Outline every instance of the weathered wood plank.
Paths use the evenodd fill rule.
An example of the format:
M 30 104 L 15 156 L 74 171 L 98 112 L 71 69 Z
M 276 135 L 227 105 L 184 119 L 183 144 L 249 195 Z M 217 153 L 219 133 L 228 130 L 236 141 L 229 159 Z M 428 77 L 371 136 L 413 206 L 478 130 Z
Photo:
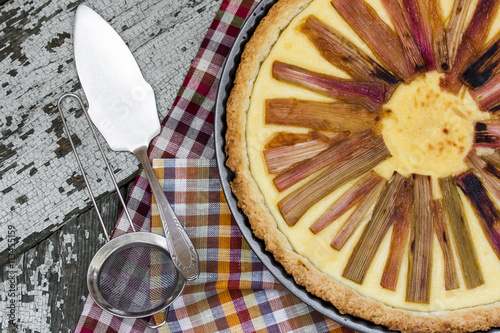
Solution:
M 8 260 L 7 231 L 8 226 L 15 226 L 19 231 L 16 236 L 15 251 L 19 253 L 33 246 L 89 207 L 86 191 L 80 177 L 55 107 L 58 97 L 64 92 L 75 92 L 82 94 L 73 60 L 72 37 L 74 13 L 81 0 L 58 0 L 8 1 L 0 0 L 4 3 L 0 8 L 0 114 L 0 265 Z M 166 115 L 221 1 L 197 0 L 90 0 L 84 2 L 103 16 L 119 33 L 131 49 L 146 80 L 153 86 L 161 119 Z M 68 112 L 68 123 L 74 134 L 82 159 L 88 163 L 88 177 L 94 181 L 94 191 L 98 196 L 113 190 L 110 182 L 106 180 L 104 168 L 81 113 L 71 108 Z M 122 184 L 137 172 L 139 163 L 132 154 L 107 152 L 118 179 Z
M 1 269 L 2 281 L 0 285 L 0 332 L 72 332 L 77 322 L 86 297 L 88 293 L 86 285 L 86 274 L 87 268 L 93 256 L 105 242 L 105 238 L 102 232 L 94 209 L 90 209 L 76 219 L 68 223 L 61 229 L 55 232 L 48 238 L 13 260 Z M 121 211 L 121 207 L 117 195 L 114 193 L 99 200 L 98 204 L 108 231 L 111 232 Z M 122 188 L 121 194 L 126 196 L 126 190 Z

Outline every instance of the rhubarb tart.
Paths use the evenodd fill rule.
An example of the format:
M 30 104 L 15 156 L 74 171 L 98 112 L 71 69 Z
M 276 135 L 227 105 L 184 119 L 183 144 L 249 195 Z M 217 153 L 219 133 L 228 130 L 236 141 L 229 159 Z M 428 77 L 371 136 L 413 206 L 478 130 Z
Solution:
M 226 107 L 227 122 L 226 143 L 227 165 L 235 173 L 232 189 L 256 236 L 265 242 L 266 248 L 296 281 L 311 293 L 333 304 L 338 310 L 395 330 L 414 332 L 466 332 L 500 328 L 500 144 L 500 19 L 497 0 L 279 0 L 261 21 L 245 48 Z

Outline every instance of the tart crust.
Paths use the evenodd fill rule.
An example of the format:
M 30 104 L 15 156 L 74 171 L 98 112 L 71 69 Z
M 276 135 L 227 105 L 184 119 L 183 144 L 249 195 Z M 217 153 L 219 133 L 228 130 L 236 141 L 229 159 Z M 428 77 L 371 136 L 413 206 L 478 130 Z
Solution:
M 254 234 L 265 242 L 266 248 L 294 279 L 298 284 L 303 286 L 311 293 L 333 304 L 340 312 L 353 315 L 394 330 L 409 332 L 466 332 L 489 329 L 493 327 L 500 327 L 500 307 L 499 303 L 449 311 L 420 312 L 394 308 L 359 294 L 340 282 L 333 279 L 319 270 L 306 258 L 296 253 L 285 235 L 278 230 L 277 223 L 267 206 L 263 196 L 250 171 L 247 152 L 246 133 L 247 114 L 254 82 L 259 72 L 261 63 L 265 60 L 275 42 L 294 17 L 310 4 L 313 0 L 279 0 L 259 24 L 244 50 L 231 93 L 226 106 L 227 125 L 226 142 L 227 165 L 236 175 L 231 184 L 239 206 L 247 216 Z

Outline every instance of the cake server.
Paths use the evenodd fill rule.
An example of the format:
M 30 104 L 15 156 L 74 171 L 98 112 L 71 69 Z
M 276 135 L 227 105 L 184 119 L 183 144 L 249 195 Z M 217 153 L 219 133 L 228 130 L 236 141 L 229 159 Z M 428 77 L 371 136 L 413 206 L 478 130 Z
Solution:
M 158 207 L 168 248 L 173 262 L 177 269 L 186 280 L 194 280 L 199 274 L 199 262 L 196 250 L 170 205 L 152 169 L 147 154 L 147 148 L 151 140 L 160 133 L 160 127 L 153 89 L 144 79 L 132 54 L 121 38 L 107 22 L 90 8 L 81 4 L 76 11 L 74 34 L 74 50 L 77 72 L 88 102 L 88 113 L 92 121 L 113 150 L 133 152 L 139 159 L 144 169 Z

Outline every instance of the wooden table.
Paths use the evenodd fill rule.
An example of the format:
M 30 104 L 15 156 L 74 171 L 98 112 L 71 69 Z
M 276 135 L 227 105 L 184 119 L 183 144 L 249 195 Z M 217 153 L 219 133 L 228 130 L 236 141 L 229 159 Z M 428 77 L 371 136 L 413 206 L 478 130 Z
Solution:
M 87 294 L 85 276 L 88 263 L 98 248 L 104 243 L 81 176 L 62 126 L 56 106 L 57 99 L 66 91 L 83 95 L 74 65 L 72 32 L 75 9 L 83 1 L 65 0 L 0 0 L 0 231 L 0 269 L 3 281 L 0 285 L 0 331 L 65 332 L 73 330 Z M 133 53 L 145 78 L 155 90 L 160 119 L 165 117 L 221 1 L 205 0 L 89 0 L 84 3 L 97 11 L 118 31 Z M 65 103 L 65 113 L 94 191 L 104 212 L 107 226 L 111 230 L 121 209 L 112 185 L 106 176 L 105 169 L 81 112 L 75 104 Z M 124 194 L 139 169 L 139 161 L 131 154 L 108 151 L 107 155 Z

